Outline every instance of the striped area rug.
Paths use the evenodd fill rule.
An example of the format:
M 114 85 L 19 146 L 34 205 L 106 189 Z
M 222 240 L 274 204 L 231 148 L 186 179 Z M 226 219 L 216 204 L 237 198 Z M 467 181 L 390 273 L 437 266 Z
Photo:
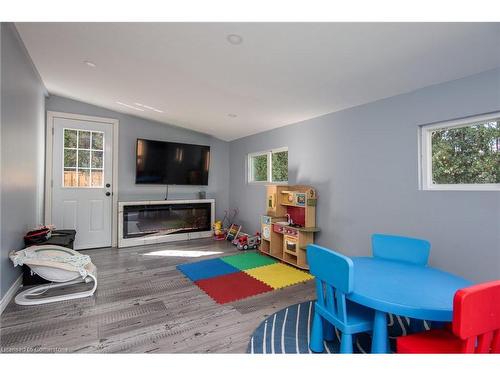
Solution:
M 255 354 L 268 354 L 281 353 L 294 354 L 299 353 L 303 354 L 312 353 L 309 348 L 311 326 L 314 312 L 314 301 L 308 301 L 288 307 L 270 316 L 260 324 L 251 337 L 246 353 Z M 390 339 L 391 350 L 394 351 L 395 347 L 395 338 L 399 336 L 428 329 L 431 327 L 429 322 L 388 314 L 388 331 Z M 365 332 L 354 336 L 353 340 L 354 346 L 354 353 L 369 353 L 371 345 L 371 336 Z M 336 331 L 336 336 L 332 342 L 324 341 L 325 353 L 338 353 L 340 346 L 340 332 Z

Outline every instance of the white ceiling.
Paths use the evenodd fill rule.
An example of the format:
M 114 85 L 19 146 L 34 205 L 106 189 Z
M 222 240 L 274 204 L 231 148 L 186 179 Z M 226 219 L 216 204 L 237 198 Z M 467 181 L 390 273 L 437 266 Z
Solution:
M 320 115 L 487 70 L 500 66 L 500 23 L 246 23 L 16 23 L 18 30 L 49 92 L 119 111 L 207 133 L 225 140 L 230 140 L 315 117 Z M 140 103 L 165 111 L 161 113 L 150 110 L 139 111 L 119 105 L 117 101 L 128 104 Z M 232 45 L 225 39 L 229 33 L 243 36 L 243 44 Z M 92 68 L 83 63 L 88 59 L 98 66 Z

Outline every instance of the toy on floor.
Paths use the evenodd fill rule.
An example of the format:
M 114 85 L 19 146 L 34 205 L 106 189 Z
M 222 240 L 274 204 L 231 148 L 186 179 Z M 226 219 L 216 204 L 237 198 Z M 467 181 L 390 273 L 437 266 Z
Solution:
M 247 233 L 243 232 L 240 230 L 238 234 L 236 236 L 231 242 L 232 245 L 234 246 L 238 246 L 240 238 L 243 237 L 248 237 L 249 235 Z
M 222 227 L 227 229 L 228 228 L 234 223 L 237 216 L 238 216 L 239 211 L 237 208 L 233 208 L 235 209 L 225 210 L 224 216 L 222 220 Z
M 214 239 L 217 240 L 224 240 L 226 237 L 227 232 L 223 227 L 222 221 L 220 220 L 216 220 L 218 221 L 215 221 L 213 226 L 214 234 Z
M 227 239 L 233 241 L 227 238 L 227 237 L 236 217 L 238 214 L 238 210 L 236 207 L 235 209 L 225 210 L 224 213 L 224 217 L 220 220 L 216 220 L 213 225 L 214 236 L 214 240 L 222 240 Z
M 238 250 L 242 250 L 255 249 L 260 245 L 261 240 L 260 233 L 257 232 L 254 236 L 247 235 L 243 235 L 238 238 L 238 242 L 237 246 Z
M 237 234 L 236 238 L 231 241 L 231 244 L 234 246 L 238 246 L 239 242 L 239 240 L 241 237 L 248 236 L 248 234 L 241 231 L 240 231 L 238 235 Z
M 242 226 L 237 224 L 232 224 L 229 228 L 229 229 L 226 236 L 226 240 L 233 242 L 233 240 L 237 239 L 240 233 Z

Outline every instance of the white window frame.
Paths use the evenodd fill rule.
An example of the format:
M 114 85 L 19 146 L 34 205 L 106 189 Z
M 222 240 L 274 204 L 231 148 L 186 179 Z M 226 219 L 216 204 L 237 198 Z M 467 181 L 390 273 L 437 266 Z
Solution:
M 457 128 L 469 126 L 479 123 L 500 119 L 500 112 L 495 112 L 461 119 L 453 120 L 425 125 L 419 127 L 419 186 L 421 190 L 441 191 L 445 190 L 462 191 L 496 191 L 500 190 L 500 184 L 493 183 L 489 184 L 432 184 L 432 132 L 437 129 L 453 128 Z
M 272 181 L 272 154 L 277 153 L 284 152 L 288 152 L 288 147 L 282 147 L 280 148 L 271 149 L 266 151 L 261 151 L 247 154 L 247 182 L 250 184 L 288 184 L 288 181 Z M 252 164 L 252 158 L 263 155 L 267 155 L 267 179 L 264 181 L 254 181 L 253 171 Z

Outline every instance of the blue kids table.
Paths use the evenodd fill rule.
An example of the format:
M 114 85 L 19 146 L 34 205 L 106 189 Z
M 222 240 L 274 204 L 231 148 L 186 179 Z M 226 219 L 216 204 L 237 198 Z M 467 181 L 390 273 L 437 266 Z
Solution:
M 388 353 L 387 326 L 386 312 L 418 319 L 447 322 L 452 321 L 453 305 L 453 297 L 457 290 L 472 284 L 468 281 L 453 275 L 427 266 L 423 266 L 402 262 L 369 257 L 352 257 L 354 272 L 354 290 L 347 298 L 357 303 L 371 308 L 375 310 L 372 344 L 372 353 Z

